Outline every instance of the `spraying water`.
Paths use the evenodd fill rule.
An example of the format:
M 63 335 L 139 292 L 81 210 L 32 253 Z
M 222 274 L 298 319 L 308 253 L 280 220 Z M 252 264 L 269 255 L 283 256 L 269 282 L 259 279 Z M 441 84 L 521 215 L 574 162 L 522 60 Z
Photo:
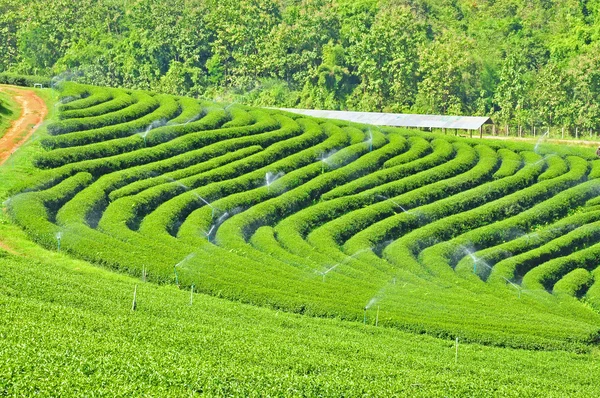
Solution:
M 207 238 L 208 241 L 211 242 L 211 236 L 215 229 L 216 229 L 216 225 L 214 224 L 213 223 L 208 231 L 203 231 L 203 233 Z
M 471 258 L 474 264 L 473 269 L 473 273 L 478 274 L 477 270 L 478 265 L 484 267 L 485 267 L 486 271 L 491 272 L 494 268 L 488 264 L 484 261 L 476 256 L 473 252 L 464 246 L 461 246 L 462 250 Z M 503 276 L 501 277 L 509 284 L 513 287 L 519 292 L 519 299 L 521 296 L 521 289 L 520 287 Z
M 369 152 L 371 152 L 373 148 L 373 135 L 371 130 L 369 130 L 369 138 L 367 142 L 369 146 Z
M 151 130 L 165 125 L 166 124 L 166 120 L 165 119 L 161 119 L 159 120 L 154 121 L 149 125 L 148 125 L 145 131 L 140 133 L 144 141 L 144 145 L 146 146 L 147 145 L 146 141 L 146 137 Z
M 217 224 L 219 225 L 223 223 L 229 216 L 229 212 L 225 211 L 217 220 Z
M 322 153 L 318 158 L 321 162 L 322 174 L 324 173 L 325 165 L 330 166 L 331 162 L 330 161 L 331 156 L 332 156 L 338 151 L 334 149 L 333 150 L 326 152 Z
M 351 255 L 346 257 L 343 261 L 337 263 L 332 266 L 324 271 L 323 272 L 317 271 L 318 274 L 322 275 L 323 279 L 324 282 L 325 280 L 325 275 L 334 270 L 341 265 L 356 257 L 358 255 L 367 251 L 369 251 L 373 249 L 371 248 L 366 248 L 358 251 Z
M 379 301 L 379 299 L 378 297 L 374 297 L 370 299 L 370 300 L 365 307 L 367 310 L 369 309 Z
M 539 146 L 549 134 L 549 130 L 547 130 L 537 141 L 534 147 L 534 152 L 537 153 L 538 153 L 538 150 Z
M 282 177 L 285 173 L 283 172 L 279 172 L 275 174 L 271 172 L 267 172 L 265 175 L 265 180 L 268 190 L 270 190 L 270 185 L 278 179 Z
M 192 195 L 204 203 L 209 207 L 211 208 L 211 218 L 214 218 L 214 215 L 216 210 L 214 206 L 207 200 L 201 196 L 197 193 L 193 191 L 187 186 L 179 181 L 169 177 L 167 177 L 168 180 L 176 184 L 181 187 L 186 191 L 191 192 Z
M 60 252 L 61 248 L 62 231 L 61 233 L 60 231 L 56 233 L 57 247 L 57 251 Z
M 534 163 L 533 165 L 536 165 L 543 162 L 547 161 L 550 157 L 555 156 L 557 156 L 553 154 L 549 154 L 547 155 L 546 155 L 541 159 Z
M 178 277 L 177 268 L 181 266 L 188 261 L 192 259 L 195 255 L 194 253 L 191 253 L 182 260 L 176 264 L 174 266 L 174 270 L 176 282 L 176 283 L 179 287 L 179 282 Z
M 389 201 L 406 213 L 410 213 L 410 212 L 398 203 L 390 198 L 383 195 L 378 195 L 380 194 L 376 195 L 376 196 L 382 199 Z

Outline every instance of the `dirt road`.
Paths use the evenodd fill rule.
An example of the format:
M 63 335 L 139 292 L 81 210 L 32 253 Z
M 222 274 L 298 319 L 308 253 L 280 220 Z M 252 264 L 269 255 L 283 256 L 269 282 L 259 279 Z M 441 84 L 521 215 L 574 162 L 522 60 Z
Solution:
M 44 102 L 34 91 L 26 89 L 9 86 L 0 86 L 0 91 L 7 93 L 16 101 L 21 109 L 21 113 L 18 119 L 14 121 L 4 135 L 0 139 L 0 165 L 6 162 L 10 156 L 16 149 L 27 141 L 44 120 L 48 112 L 47 108 Z

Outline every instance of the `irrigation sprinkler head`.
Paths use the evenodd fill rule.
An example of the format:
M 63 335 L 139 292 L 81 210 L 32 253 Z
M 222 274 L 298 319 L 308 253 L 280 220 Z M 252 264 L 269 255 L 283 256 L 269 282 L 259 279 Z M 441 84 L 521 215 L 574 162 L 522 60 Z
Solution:
M 60 252 L 61 248 L 61 246 L 62 232 L 58 232 L 56 235 L 57 245 L 57 251 Z
M 174 266 L 175 282 L 178 287 L 179 287 L 179 282 L 177 270 L 177 265 Z
M 211 236 L 213 232 L 216 227 L 216 225 L 214 224 L 212 224 L 208 232 L 203 231 L 203 233 L 207 238 L 208 241 L 211 242 Z

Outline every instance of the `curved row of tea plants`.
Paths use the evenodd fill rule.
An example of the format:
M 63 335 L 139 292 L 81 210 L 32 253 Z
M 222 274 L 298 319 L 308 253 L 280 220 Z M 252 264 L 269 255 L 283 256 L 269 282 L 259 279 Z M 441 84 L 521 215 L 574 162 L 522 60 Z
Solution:
M 384 326 L 489 344 L 528 348 L 585 350 L 600 341 L 600 279 L 596 260 L 600 247 L 594 198 L 600 193 L 599 167 L 591 150 L 500 142 L 491 142 L 303 117 L 268 109 L 254 109 L 239 105 L 224 106 L 183 98 L 64 83 L 57 118 L 40 142 L 46 150 L 33 161 L 40 170 L 19 186 L 9 203 L 10 214 L 36 241 L 97 263 L 160 283 L 174 283 L 228 299 L 318 316 L 373 322 Z

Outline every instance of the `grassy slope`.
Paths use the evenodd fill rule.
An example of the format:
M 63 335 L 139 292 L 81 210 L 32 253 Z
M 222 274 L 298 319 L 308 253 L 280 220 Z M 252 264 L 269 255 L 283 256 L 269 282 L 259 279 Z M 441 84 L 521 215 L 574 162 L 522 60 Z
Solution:
M 197 392 L 213 395 L 258 395 L 389 396 L 393 393 L 420 396 L 500 395 L 505 396 L 598 396 L 600 388 L 595 379 L 600 369 L 599 352 L 583 355 L 561 352 L 538 352 L 487 347 L 470 344 L 460 345 L 457 365 L 453 342 L 357 323 L 313 318 L 276 312 L 202 295 L 195 295 L 193 306 L 189 304 L 189 293 L 174 287 L 140 283 L 137 279 L 112 273 L 57 253 L 49 252 L 27 241 L 25 235 L 3 218 L 0 232 L 22 256 L 0 255 L 0 306 L 5 319 L 0 324 L 0 395 L 79 395 L 93 391 L 101 395 L 180 395 Z M 132 293 L 137 284 L 138 310 L 131 312 Z
M 453 342 L 350 322 L 303 317 L 235 303 L 203 295 L 195 295 L 193 307 L 189 305 L 189 294 L 174 287 L 142 284 L 137 279 L 117 274 L 42 248 L 32 242 L 2 214 L 0 218 L 0 239 L 20 255 L 10 255 L 0 250 L 0 306 L 5 319 L 0 324 L 0 395 L 78 395 L 94 392 L 100 395 L 181 395 L 196 392 L 212 395 L 348 395 L 389 396 L 393 393 L 415 396 L 501 395 L 506 396 L 598 396 L 600 389 L 594 378 L 600 368 L 598 351 L 583 355 L 561 352 L 535 352 L 461 344 L 457 365 Z M 35 139 L 17 152 L 15 162 L 0 169 L 0 198 L 4 199 L 8 188 L 33 171 L 28 161 L 39 145 Z M 138 311 L 130 311 L 133 289 L 138 285 Z
M 16 119 L 19 115 L 20 109 L 17 103 L 11 99 L 9 95 L 3 92 L 0 92 L 0 136 L 1 138 L 10 125 L 12 121 Z

